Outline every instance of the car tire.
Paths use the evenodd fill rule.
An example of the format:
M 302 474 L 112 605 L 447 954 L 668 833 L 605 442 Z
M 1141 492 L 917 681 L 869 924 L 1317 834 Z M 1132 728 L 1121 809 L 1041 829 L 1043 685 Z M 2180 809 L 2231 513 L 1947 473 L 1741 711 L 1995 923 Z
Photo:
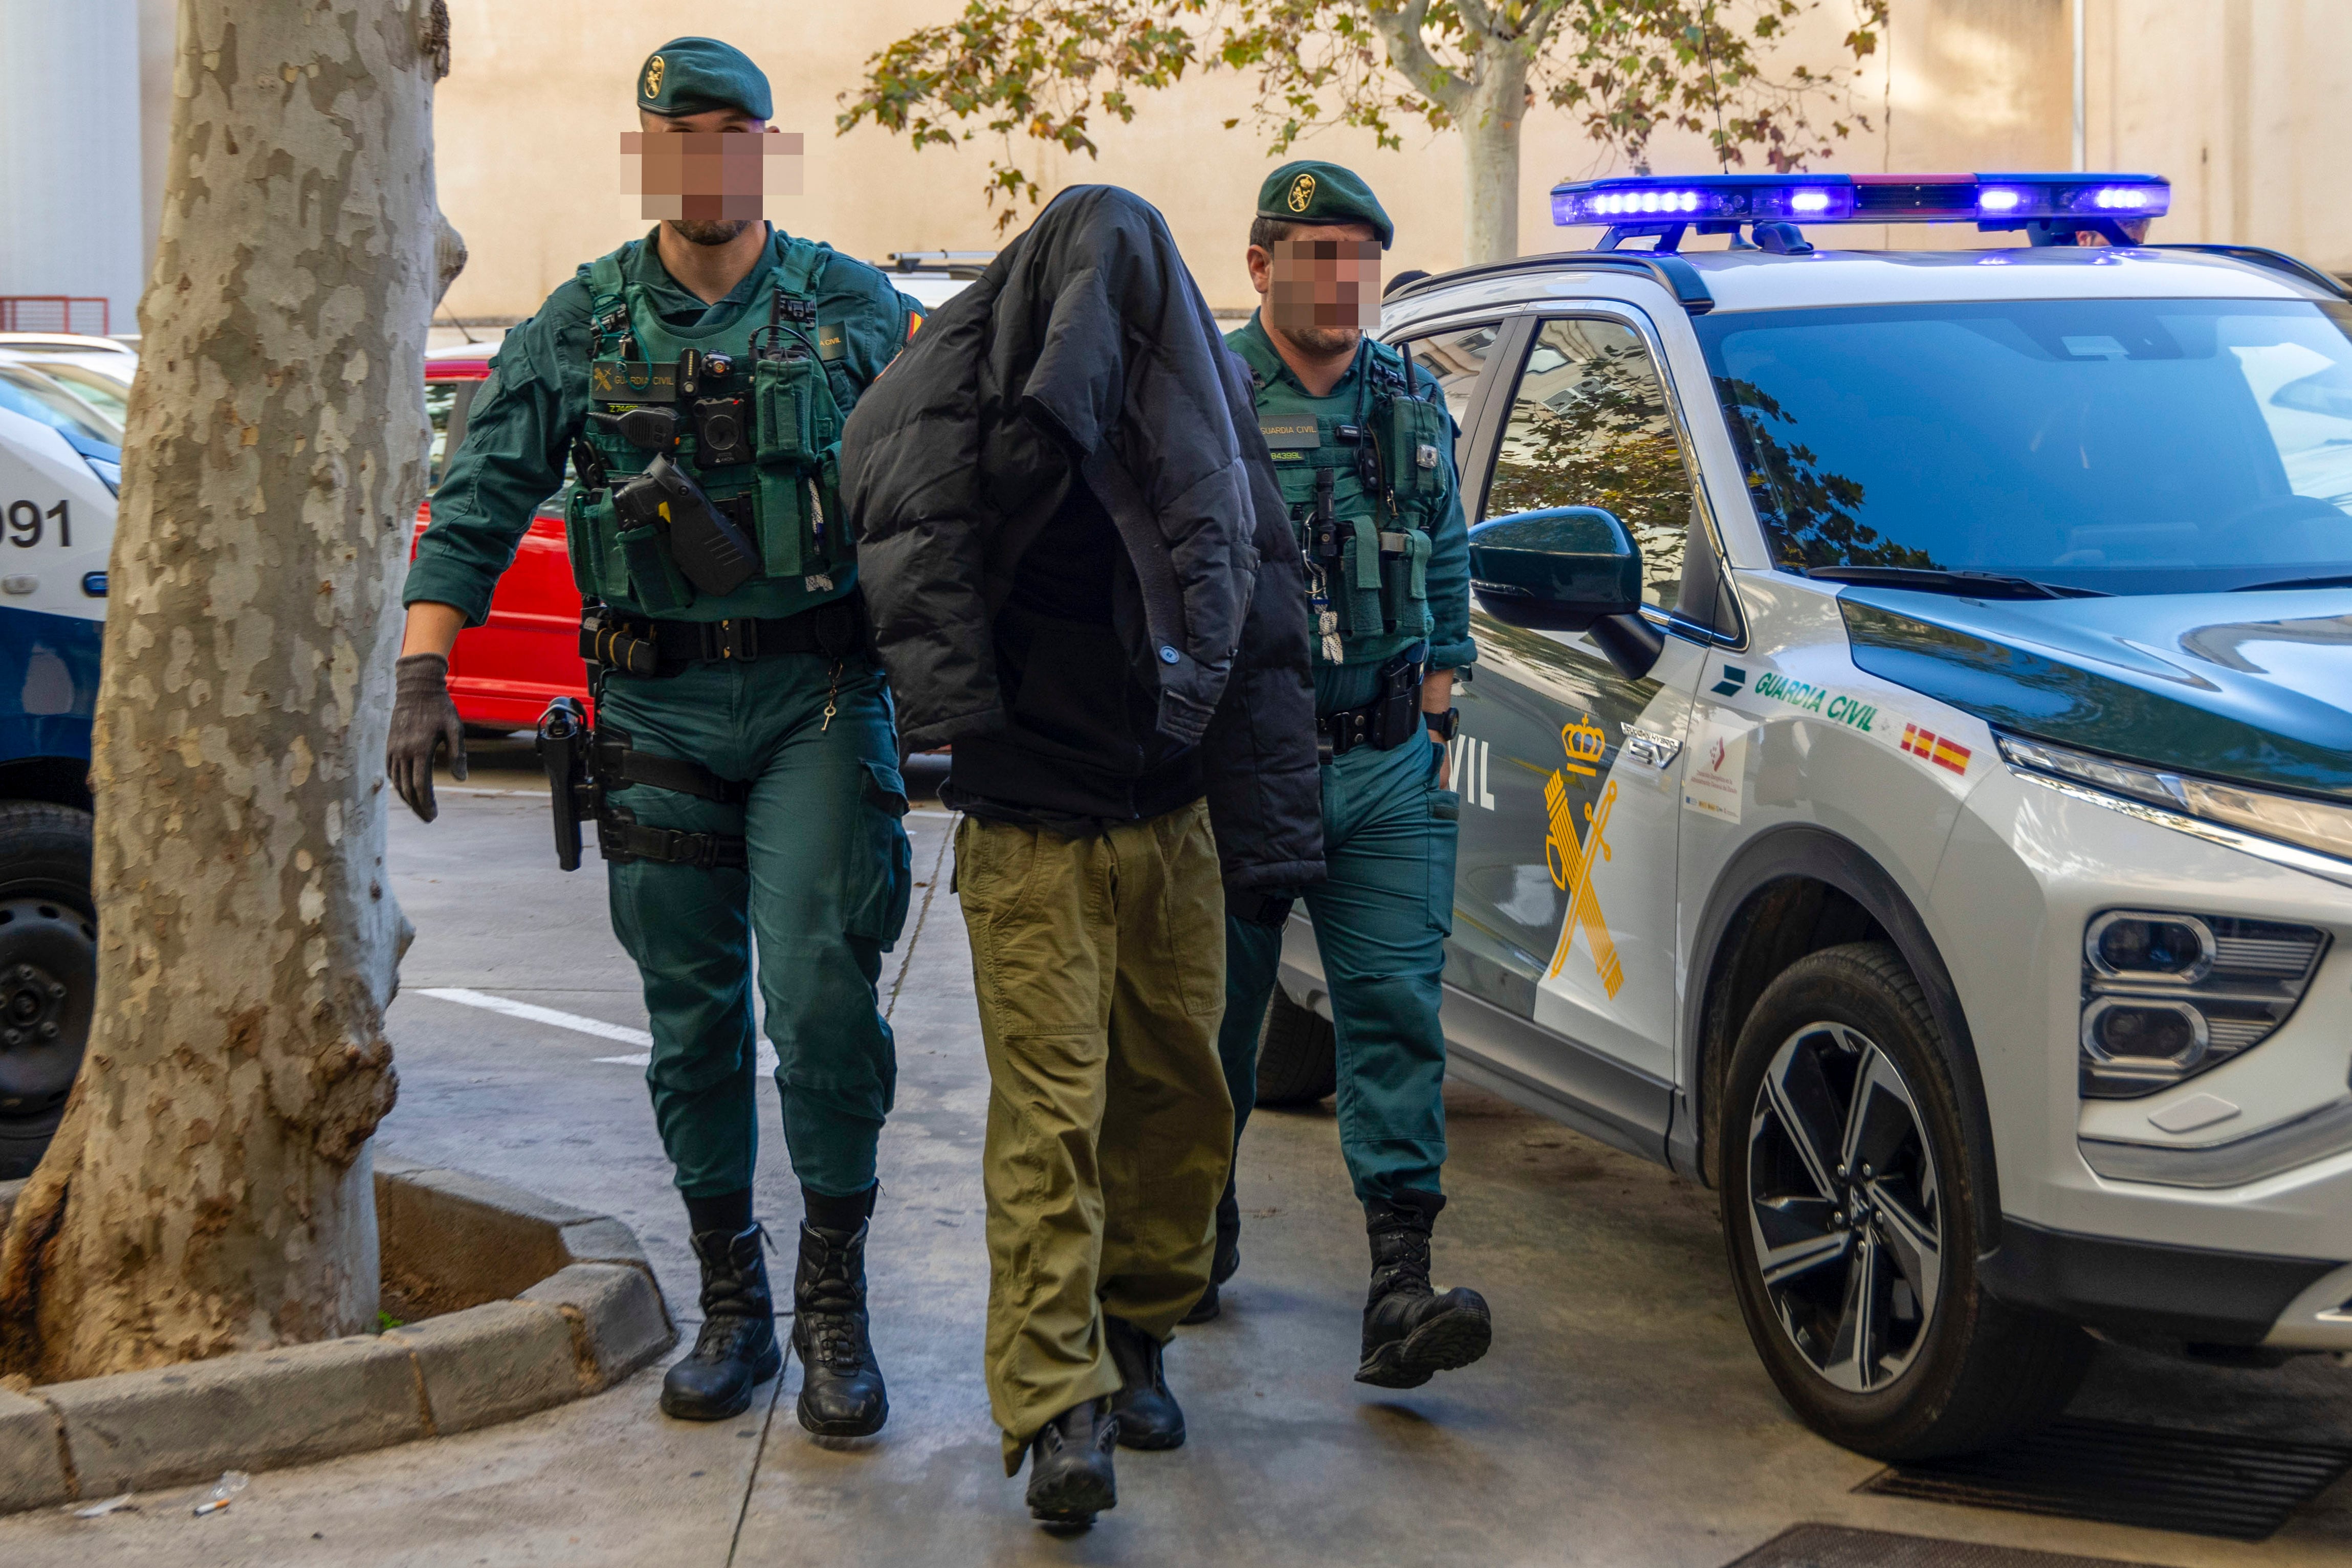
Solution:
M 1895 948 L 1883 941 L 1837 946 L 1802 957 L 1769 985 L 1742 1026 L 1728 1070 L 1719 1147 L 1722 1214 L 1736 1289 L 1752 1341 L 1779 1390 L 1810 1427 L 1840 1446 L 1887 1461 L 1912 1460 L 1978 1450 L 2035 1427 L 2062 1410 L 2087 1371 L 2093 1343 L 2078 1326 L 2011 1309 L 1981 1291 L 1975 1267 L 1992 1221 L 1962 1126 L 1950 1052 L 1917 980 Z
M 44 802 L 0 802 L 0 1181 L 29 1175 L 54 1136 L 87 1044 L 96 989 L 96 925 L 90 892 L 91 819 L 89 812 Z
M 1313 1009 L 1297 1004 L 1277 986 L 1274 991 L 1261 1031 L 1257 1067 L 1255 1105 L 1265 1108 L 1293 1108 L 1312 1105 L 1334 1092 L 1336 1086 L 1336 1035 L 1332 1024 Z

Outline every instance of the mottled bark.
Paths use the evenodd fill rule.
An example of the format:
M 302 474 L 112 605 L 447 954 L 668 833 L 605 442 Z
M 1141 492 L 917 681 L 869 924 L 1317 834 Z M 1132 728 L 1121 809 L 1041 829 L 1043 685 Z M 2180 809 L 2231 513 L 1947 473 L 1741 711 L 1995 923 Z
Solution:
M 141 309 L 142 359 L 131 402 L 95 738 L 96 886 L 100 919 L 99 1002 L 86 1063 L 58 1139 L 18 1204 L 0 1254 L 0 1369 L 59 1380 L 350 1333 L 373 1322 L 379 1277 L 367 1141 L 396 1092 L 383 1019 L 408 931 L 384 881 L 383 751 L 398 586 L 427 450 L 419 369 L 429 313 L 463 246 L 438 218 L 432 178 L 431 94 L 448 56 L 443 0 L 181 0 L 169 174 L 157 263 Z

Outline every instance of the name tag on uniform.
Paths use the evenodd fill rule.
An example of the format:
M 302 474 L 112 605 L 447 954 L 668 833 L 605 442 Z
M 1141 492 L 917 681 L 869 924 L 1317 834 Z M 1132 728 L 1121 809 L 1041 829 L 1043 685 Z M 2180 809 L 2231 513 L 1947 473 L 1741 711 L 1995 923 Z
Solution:
M 1276 461 L 1297 461 L 1299 454 L 1319 448 L 1321 443 L 1318 423 L 1312 416 L 1261 417 L 1259 428 Z
M 818 330 L 819 357 L 823 361 L 834 361 L 845 359 L 846 350 L 844 328 L 836 324 L 830 326 L 820 325 Z
M 598 401 L 620 402 L 669 402 L 677 401 L 676 365 L 614 360 L 592 361 L 592 396 Z

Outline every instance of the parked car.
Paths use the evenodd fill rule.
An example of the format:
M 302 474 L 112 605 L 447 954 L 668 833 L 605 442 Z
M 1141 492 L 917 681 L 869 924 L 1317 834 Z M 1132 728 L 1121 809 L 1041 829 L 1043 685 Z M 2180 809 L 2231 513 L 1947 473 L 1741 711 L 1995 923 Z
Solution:
M 2100 1332 L 2132 1342 L 2249 1354 L 2352 1348 L 2352 301 L 2333 277 L 2252 247 L 2132 245 L 2117 217 L 2161 214 L 2168 188 L 2147 177 L 1629 179 L 1561 187 L 1562 221 L 1616 223 L 1601 248 L 1463 269 L 1392 290 L 1381 331 L 1439 379 L 1458 424 L 1480 654 L 1450 754 L 1462 827 L 1444 979 L 1454 1072 L 1717 1189 L 1737 1297 L 1759 1356 L 1799 1416 L 1833 1441 L 1889 1459 L 1966 1451 L 2031 1427 L 2066 1403 Z M 1310 927 L 1293 922 L 1263 1054 L 1276 1096 L 1328 1092 L 1332 1030 Z M 2120 245 L 1887 253 L 1815 250 L 1789 218 L 2102 229 Z M 1679 254 L 1693 224 L 1742 248 Z
M 88 771 L 120 456 L 91 412 L 23 368 L 0 364 L 0 1180 L 29 1174 L 55 1132 L 86 1045 L 95 993 L 96 920 L 90 888 L 91 822 Z
M 877 266 L 890 275 L 890 281 L 899 291 L 920 302 L 926 310 L 935 310 L 978 278 L 998 253 L 990 251 L 917 251 L 892 253 Z
M 588 700 L 586 668 L 578 649 L 582 601 L 569 563 L 563 511 L 566 491 L 560 491 L 538 507 L 510 570 L 499 581 L 485 624 L 461 632 L 450 660 L 450 690 L 463 722 L 484 734 L 503 734 L 535 725 L 551 700 L 565 695 Z M 449 455 L 461 444 L 474 397 L 488 373 L 488 352 L 478 344 L 428 350 L 425 366 L 427 411 L 434 429 L 427 485 L 437 489 Z M 429 500 L 419 507 L 415 528 L 420 536 L 430 517 Z

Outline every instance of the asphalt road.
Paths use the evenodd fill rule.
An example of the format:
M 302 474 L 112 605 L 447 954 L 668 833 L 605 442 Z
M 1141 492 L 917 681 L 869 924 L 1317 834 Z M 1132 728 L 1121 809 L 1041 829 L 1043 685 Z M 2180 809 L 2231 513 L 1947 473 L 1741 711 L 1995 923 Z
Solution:
M 1813 1438 L 1779 1400 L 1753 1354 L 1729 1294 L 1711 1194 L 1475 1092 L 1450 1092 L 1452 1204 L 1439 1228 L 1438 1280 L 1484 1290 L 1497 1318 L 1493 1354 L 1417 1391 L 1387 1394 L 1351 1382 L 1367 1252 L 1328 1111 L 1258 1115 L 1241 1161 L 1244 1261 L 1223 1320 L 1179 1337 L 1168 1367 L 1192 1430 L 1182 1450 L 1118 1458 L 1121 1505 L 1087 1536 L 1056 1539 L 1033 1526 L 1002 1469 L 978 1371 L 985 1276 L 978 1156 L 986 1095 L 962 924 L 945 883 L 949 815 L 923 800 L 914 816 L 917 912 L 884 979 L 902 1062 L 871 1249 L 876 1341 L 892 1385 L 893 1420 L 877 1440 L 819 1447 L 792 1421 L 793 1367 L 739 1421 L 696 1427 L 656 1415 L 657 1371 L 594 1398 L 491 1430 L 259 1477 L 229 1511 L 197 1521 L 176 1491 L 94 1521 L 47 1512 L 0 1521 L 0 1564 L 170 1564 L 975 1563 L 1594 1564 L 1613 1568 L 1717 1568 L 1804 1521 L 2168 1565 L 2352 1563 L 2352 1485 L 2339 1484 L 2260 1545 L 1897 1500 L 1856 1491 L 1880 1467 Z M 696 1304 L 683 1224 L 640 1082 L 645 1016 L 634 974 L 609 934 L 601 871 L 557 872 L 535 763 L 519 747 L 478 747 L 469 785 L 449 785 L 439 823 L 394 822 L 394 891 L 419 931 L 391 1018 L 402 1093 L 380 1145 L 405 1156 L 471 1169 L 623 1218 L 638 1230 L 689 1339 Z M 2075 1414 L 2352 1446 L 2352 1373 L 2325 1358 L 2270 1370 L 2208 1367 L 2106 1349 Z M 763 1218 L 787 1236 L 798 1212 L 768 1086 L 757 1199 Z

